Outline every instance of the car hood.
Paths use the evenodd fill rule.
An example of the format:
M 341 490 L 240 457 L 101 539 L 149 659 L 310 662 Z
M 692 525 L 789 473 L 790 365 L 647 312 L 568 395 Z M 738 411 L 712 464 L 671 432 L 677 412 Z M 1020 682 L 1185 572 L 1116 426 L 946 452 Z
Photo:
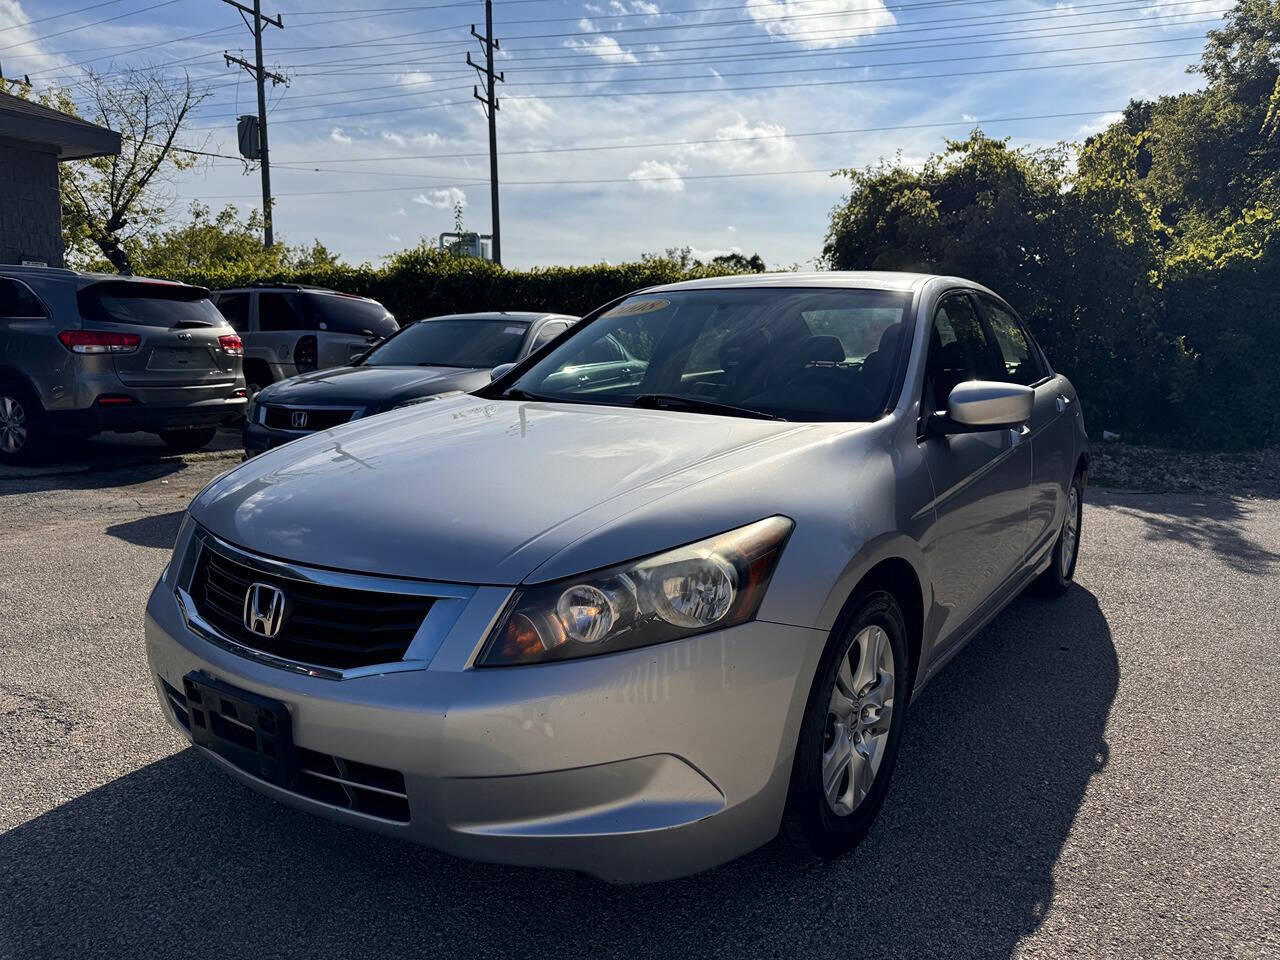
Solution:
M 489 381 L 489 371 L 480 369 L 436 366 L 371 366 L 362 365 L 330 368 L 300 375 L 272 385 L 261 399 L 264 404 L 350 404 L 361 407 L 374 406 L 400 398 L 429 395 L 456 389 L 467 390 L 476 389 Z
M 260 455 L 208 485 L 192 504 L 192 518 L 220 537 L 255 552 L 300 563 L 369 573 L 476 584 L 518 584 L 576 540 L 637 509 L 694 484 L 795 447 L 797 438 L 818 425 L 600 406 L 492 401 L 463 396 L 392 412 L 313 435 Z M 709 509 L 706 516 L 685 513 L 677 527 L 685 534 L 667 547 L 715 532 L 698 525 L 723 521 Z M 649 546 L 625 537 L 611 563 L 653 552 Z

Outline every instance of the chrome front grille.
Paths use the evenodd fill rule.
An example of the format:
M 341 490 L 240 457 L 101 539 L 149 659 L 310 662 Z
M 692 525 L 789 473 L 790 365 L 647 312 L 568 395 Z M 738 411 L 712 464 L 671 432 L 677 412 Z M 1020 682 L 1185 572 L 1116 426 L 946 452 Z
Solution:
M 189 592 L 202 619 L 231 640 L 283 659 L 341 670 L 401 660 L 431 607 L 433 598 L 324 586 L 254 569 L 206 541 L 196 562 Z M 275 637 L 251 631 L 245 621 L 246 597 L 252 585 L 263 582 L 281 592 L 284 598 L 284 611 Z
M 266 427 L 298 432 L 313 432 L 328 429 L 348 422 L 359 412 L 353 408 L 293 407 L 267 405 L 264 409 L 262 422 Z

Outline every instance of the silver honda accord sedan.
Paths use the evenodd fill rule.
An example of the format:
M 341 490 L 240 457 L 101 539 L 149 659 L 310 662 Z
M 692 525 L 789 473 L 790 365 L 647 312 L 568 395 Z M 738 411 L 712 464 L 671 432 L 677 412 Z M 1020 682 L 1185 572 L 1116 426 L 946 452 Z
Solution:
M 211 482 L 193 501 L 145 615 L 149 663 L 165 714 L 206 756 L 252 788 L 301 809 L 471 858 L 580 870 L 617 883 L 673 878 L 717 865 L 769 841 L 782 826 L 824 858 L 847 852 L 866 833 L 885 798 L 911 698 L 993 617 L 1028 585 L 1060 594 L 1073 579 L 1089 458 L 1077 393 L 1051 366 L 1014 311 L 991 290 L 955 277 L 883 273 L 814 273 L 718 278 L 647 289 L 605 306 L 479 391 L 346 424 L 268 452 Z

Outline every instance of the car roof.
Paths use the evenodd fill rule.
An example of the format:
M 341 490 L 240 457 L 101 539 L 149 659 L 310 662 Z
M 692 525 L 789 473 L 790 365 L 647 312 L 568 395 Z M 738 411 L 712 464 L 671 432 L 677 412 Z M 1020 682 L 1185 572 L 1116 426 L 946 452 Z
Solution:
M 217 288 L 212 292 L 217 293 L 226 293 L 286 291 L 330 295 L 363 300 L 376 303 L 380 302 L 368 296 L 340 291 L 320 286 L 282 282 L 278 283 L 256 281 L 245 285 Z
M 203 289 L 196 285 L 150 277 L 76 270 L 69 268 L 0 264 L 0 275 L 35 280 L 62 280 L 76 283 L 79 287 L 100 282 L 130 282 L 167 285 Z
M 645 292 L 668 292 L 681 290 L 718 289 L 745 287 L 856 288 L 911 292 L 938 276 L 924 273 L 881 271 L 815 271 L 811 272 L 784 272 L 731 275 L 684 281 L 645 288 Z M 966 286 L 978 286 L 970 281 L 949 277 Z

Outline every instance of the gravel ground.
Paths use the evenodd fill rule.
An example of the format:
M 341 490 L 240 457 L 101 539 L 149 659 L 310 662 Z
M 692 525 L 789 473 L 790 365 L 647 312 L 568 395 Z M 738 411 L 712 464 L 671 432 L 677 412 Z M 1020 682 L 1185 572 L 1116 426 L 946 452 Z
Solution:
M 1275 660 L 1280 594 L 1280 500 L 1090 490 L 1077 587 L 1061 600 L 1019 599 L 958 657 L 914 705 L 885 814 L 861 848 L 835 864 L 816 864 L 779 842 L 707 874 L 656 886 L 615 888 L 576 875 L 469 863 L 331 824 L 258 797 L 206 764 L 163 722 L 147 678 L 139 617 L 191 494 L 235 459 L 228 454 L 110 470 L 1 480 L 0 631 L 0 958 L 123 957 L 194 955 L 325 958 L 354 956 L 751 957 L 1280 957 L 1280 671 Z

